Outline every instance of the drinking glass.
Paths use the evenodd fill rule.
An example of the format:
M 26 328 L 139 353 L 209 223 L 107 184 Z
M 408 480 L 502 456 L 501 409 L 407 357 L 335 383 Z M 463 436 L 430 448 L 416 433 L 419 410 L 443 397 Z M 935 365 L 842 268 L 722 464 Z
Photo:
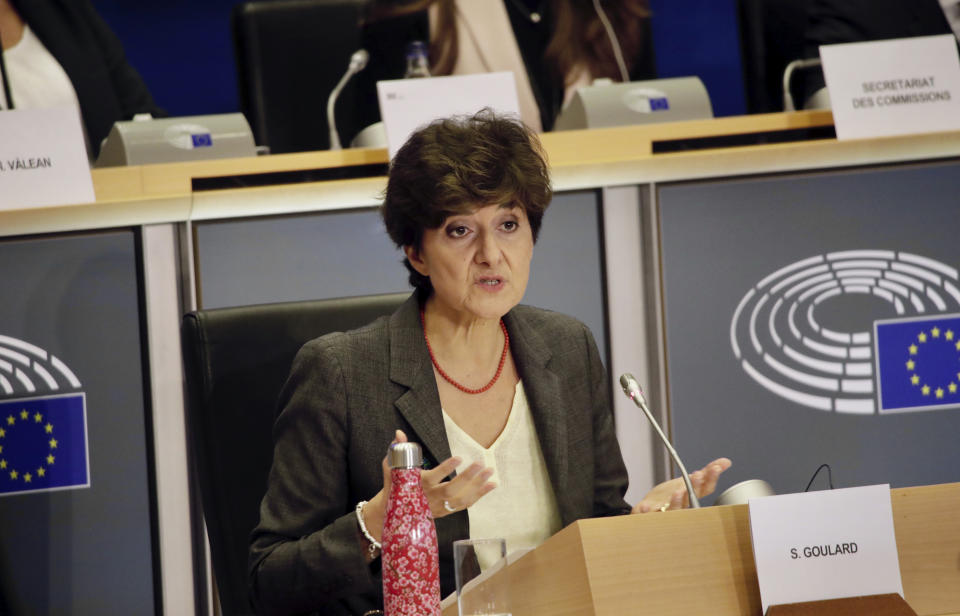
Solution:
M 453 546 L 456 586 L 459 616 L 510 616 L 509 599 L 510 586 L 506 564 L 506 540 L 501 538 L 473 539 L 455 541 Z

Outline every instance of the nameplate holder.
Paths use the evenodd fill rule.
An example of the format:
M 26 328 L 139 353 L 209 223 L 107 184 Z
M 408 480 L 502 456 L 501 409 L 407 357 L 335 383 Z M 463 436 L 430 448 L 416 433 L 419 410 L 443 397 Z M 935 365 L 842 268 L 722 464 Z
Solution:
M 379 104 L 385 128 L 389 155 L 391 159 L 414 131 L 436 119 L 459 115 L 472 115 L 484 108 L 488 107 L 499 114 L 509 114 L 519 118 L 520 110 L 515 78 L 512 72 L 491 73 L 382 81 L 377 83 Z
M 0 111 L 0 186 L 0 210 L 12 210 L 36 207 L 88 203 L 96 201 L 79 113 L 75 107 L 57 107 L 45 109 L 31 109 Z
M 953 35 L 939 35 L 879 41 L 825 45 L 819 48 L 838 139 L 853 139 L 960 130 L 960 59 L 957 52 L 957 41 Z
M 889 484 L 865 487 L 754 498 L 749 501 L 751 532 L 763 612 L 767 613 L 769 607 L 806 602 L 890 594 L 903 595 L 893 520 Z

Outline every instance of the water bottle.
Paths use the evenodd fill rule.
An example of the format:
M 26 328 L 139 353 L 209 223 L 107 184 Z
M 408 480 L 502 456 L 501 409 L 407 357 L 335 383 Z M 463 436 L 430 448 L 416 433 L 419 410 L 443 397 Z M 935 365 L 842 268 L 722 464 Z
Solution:
M 421 449 L 417 443 L 404 442 L 391 445 L 388 454 L 392 485 L 388 499 L 382 538 L 382 573 L 385 616 L 440 616 L 440 596 L 438 542 L 432 514 L 420 483 Z
M 415 40 L 408 44 L 406 54 L 407 66 L 404 78 L 422 78 L 431 76 L 429 66 L 427 46 L 423 41 Z

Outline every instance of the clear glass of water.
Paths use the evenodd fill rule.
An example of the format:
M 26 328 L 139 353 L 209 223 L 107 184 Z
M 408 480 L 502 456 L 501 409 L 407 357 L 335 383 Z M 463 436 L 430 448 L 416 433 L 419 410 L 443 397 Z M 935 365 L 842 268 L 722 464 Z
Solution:
M 458 608 L 460 616 L 510 616 L 511 612 L 509 604 L 510 590 L 510 583 L 506 566 L 506 540 L 501 538 L 473 539 L 455 541 L 453 547 Z

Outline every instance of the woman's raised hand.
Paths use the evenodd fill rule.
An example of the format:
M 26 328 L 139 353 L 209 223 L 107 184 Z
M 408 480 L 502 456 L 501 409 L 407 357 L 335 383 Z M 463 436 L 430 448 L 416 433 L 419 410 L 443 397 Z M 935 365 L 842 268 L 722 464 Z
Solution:
M 494 470 L 475 462 L 447 482 L 443 480 L 463 463 L 459 458 L 453 457 L 446 460 L 433 469 L 421 471 L 421 484 L 434 518 L 440 518 L 470 506 L 497 486 L 489 480 Z M 380 540 L 385 519 L 387 501 L 392 485 L 390 469 L 385 455 L 382 461 L 383 489 L 362 507 L 364 520 L 368 530 L 375 539 Z M 404 431 L 397 430 L 392 444 L 408 441 Z
M 681 509 L 689 506 L 689 499 L 685 484 L 681 476 L 657 485 L 638 503 L 633 508 L 632 513 L 646 513 L 654 511 L 666 511 L 672 509 Z M 690 479 L 697 497 L 701 498 L 713 493 L 720 475 L 733 464 L 728 458 L 719 458 L 707 464 L 701 469 L 690 474 Z
M 476 462 L 472 463 L 464 470 L 448 481 L 443 480 L 463 462 L 458 457 L 451 457 L 433 469 L 421 472 L 421 484 L 428 501 L 434 518 L 440 518 L 469 507 L 497 486 L 489 480 L 494 471 Z

